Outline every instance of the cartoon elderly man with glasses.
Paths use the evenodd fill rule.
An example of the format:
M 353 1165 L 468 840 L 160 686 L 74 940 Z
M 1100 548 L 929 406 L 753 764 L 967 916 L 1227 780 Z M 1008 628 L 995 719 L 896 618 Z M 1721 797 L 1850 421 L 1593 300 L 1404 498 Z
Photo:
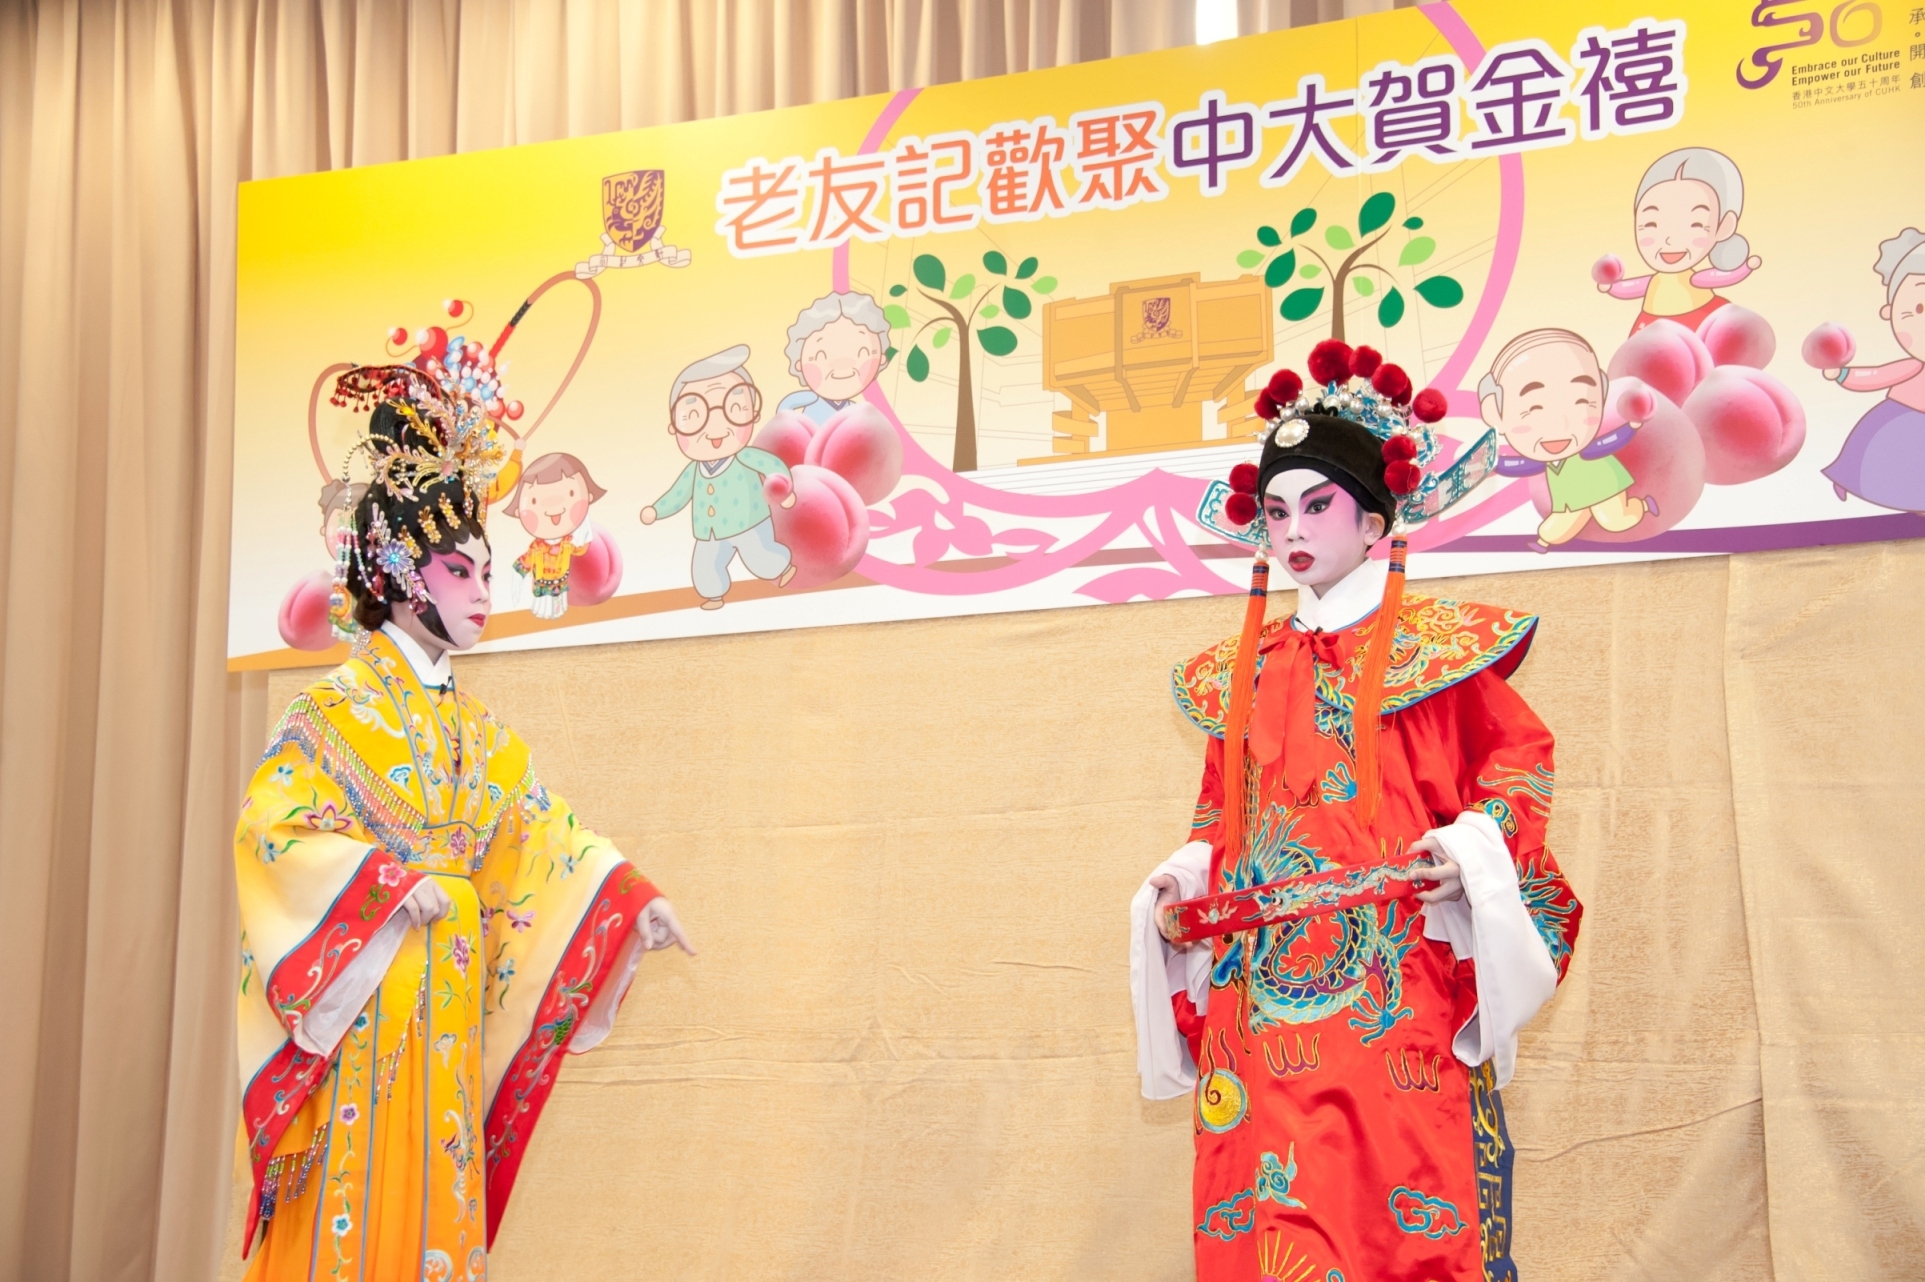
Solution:
M 790 550 L 777 541 L 764 482 L 780 477 L 774 489 L 785 509 L 795 503 L 789 467 L 772 453 L 748 446 L 762 408 L 761 396 L 746 368 L 751 349 L 741 344 L 689 365 L 675 380 L 671 391 L 669 432 L 690 462 L 664 494 L 639 514 L 645 526 L 690 506 L 695 543 L 692 561 L 692 581 L 705 609 L 720 609 L 731 586 L 730 565 L 738 554 L 751 574 L 784 587 L 796 573 Z

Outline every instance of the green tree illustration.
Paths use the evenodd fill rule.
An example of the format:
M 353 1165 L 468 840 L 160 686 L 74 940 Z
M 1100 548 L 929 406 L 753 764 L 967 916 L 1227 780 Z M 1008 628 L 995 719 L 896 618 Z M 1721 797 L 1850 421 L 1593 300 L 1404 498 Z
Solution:
M 918 383 L 928 380 L 932 359 L 921 343 L 926 333 L 930 350 L 940 351 L 957 339 L 958 366 L 953 471 L 973 471 L 978 465 L 975 400 L 970 343 L 972 335 L 988 357 L 1005 357 L 1016 350 L 1020 338 L 1015 330 L 1004 324 L 978 324 L 1006 317 L 1013 320 L 1027 319 L 1035 309 L 1031 294 L 1047 296 L 1058 286 L 1054 277 L 1037 277 L 1038 259 L 1025 257 L 1011 275 L 1006 255 L 992 249 L 980 259 L 987 278 L 981 283 L 972 272 L 950 279 L 943 260 L 932 254 L 918 255 L 911 264 L 922 311 L 934 311 L 917 325 L 917 318 L 903 301 L 892 301 L 883 308 L 893 330 L 916 330 L 907 340 L 910 349 L 904 365 L 909 378 Z M 911 286 L 895 284 L 888 290 L 892 300 L 904 300 Z
M 1374 252 L 1390 233 L 1397 200 L 1391 192 L 1375 192 L 1358 209 L 1356 234 L 1337 222 L 1324 226 L 1322 240 L 1336 260 L 1334 267 L 1307 237 L 1320 218 L 1315 208 L 1302 208 L 1290 219 L 1288 240 L 1270 225 L 1259 226 L 1255 233 L 1262 248 L 1245 250 L 1237 255 L 1237 264 L 1248 271 L 1269 260 L 1264 272 L 1265 284 L 1275 291 L 1299 283 L 1284 296 L 1278 310 L 1285 321 L 1298 322 L 1313 316 L 1330 298 L 1330 338 L 1344 340 L 1346 287 L 1362 298 L 1383 292 L 1377 304 L 1377 322 L 1388 330 L 1401 322 L 1408 312 L 1404 283 L 1425 303 L 1444 310 L 1461 304 L 1465 290 L 1455 278 L 1441 274 L 1418 278 L 1414 270 L 1436 253 L 1435 239 L 1419 233 L 1425 222 L 1415 215 L 1402 220 L 1401 226 L 1408 234 L 1396 258 L 1396 272 L 1379 262 Z

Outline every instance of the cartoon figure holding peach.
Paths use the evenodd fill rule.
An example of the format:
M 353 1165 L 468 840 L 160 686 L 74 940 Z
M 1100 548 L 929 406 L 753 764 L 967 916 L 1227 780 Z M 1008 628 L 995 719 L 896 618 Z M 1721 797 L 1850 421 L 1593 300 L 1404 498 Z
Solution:
M 1823 470 L 1841 501 L 1853 495 L 1879 506 L 1902 511 L 1925 512 L 1925 231 L 1908 228 L 1882 243 L 1875 267 L 1887 295 L 1879 317 L 1887 322 L 1904 358 L 1876 365 L 1851 366 L 1854 345 L 1850 335 L 1837 325 L 1822 325 L 1805 340 L 1805 360 L 1848 391 L 1887 393 L 1885 397 L 1857 422 L 1835 460 Z
M 1599 290 L 1616 298 L 1641 300 L 1641 310 L 1630 331 L 1633 335 L 1659 319 L 1668 319 L 1699 333 L 1715 347 L 1706 325 L 1730 301 L 1716 291 L 1740 283 L 1763 264 L 1737 230 L 1744 203 L 1744 185 L 1738 166 L 1728 157 L 1710 148 L 1690 147 L 1668 153 L 1653 163 L 1642 177 L 1633 200 L 1634 233 L 1640 256 L 1651 270 L 1647 275 L 1625 276 L 1622 261 L 1607 253 L 1593 265 L 1592 276 Z M 1728 325 L 1739 318 L 1725 316 L 1711 330 Z M 1745 321 L 1764 322 L 1747 311 Z
M 751 349 L 739 344 L 689 366 L 673 381 L 668 430 L 688 462 L 670 488 L 639 514 L 645 526 L 690 507 L 695 544 L 691 564 L 691 578 L 704 610 L 720 609 L 732 584 L 730 566 L 739 557 L 752 576 L 785 587 L 797 572 L 790 548 L 778 540 L 770 501 L 790 509 L 796 503 L 790 466 L 774 453 L 748 445 L 763 406 L 760 393 L 746 367 Z
M 1520 334 L 1501 349 L 1478 389 L 1483 422 L 1500 433 L 1512 453 L 1499 457 L 1497 473 L 1514 477 L 1544 475 L 1551 507 L 1539 527 L 1535 547 L 1541 553 L 1575 538 L 1593 521 L 1602 530 L 1621 535 L 1658 514 L 1657 500 L 1648 494 L 1633 495 L 1633 474 L 1617 456 L 1656 406 L 1650 392 L 1634 379 L 1625 379 L 1618 397 L 1618 409 L 1627 421 L 1608 433 L 1601 433 L 1610 381 L 1589 342 L 1570 330 L 1546 328 Z
M 588 521 L 589 507 L 606 494 L 581 461 L 569 453 L 547 453 L 523 470 L 504 513 L 520 522 L 532 539 L 526 551 L 512 564 L 515 571 L 530 582 L 532 597 L 531 613 L 538 619 L 560 619 L 568 610 L 571 563 L 588 547 L 594 535 Z

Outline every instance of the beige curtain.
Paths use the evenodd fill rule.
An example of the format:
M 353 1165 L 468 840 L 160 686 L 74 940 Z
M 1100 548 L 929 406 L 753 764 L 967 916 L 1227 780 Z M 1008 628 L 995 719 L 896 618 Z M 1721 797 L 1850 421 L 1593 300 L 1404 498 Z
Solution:
M 0 1279 L 233 1277 L 233 920 L 227 840 L 239 780 L 302 674 L 239 681 L 223 671 L 236 181 L 566 136 L 1076 61 L 1189 40 L 1189 0 L 67 0 L 0 9 L 0 903 L 8 1036 L 0 1041 Z M 1165 696 L 1167 663 L 1234 629 L 1235 602 L 1195 601 L 1022 615 L 477 658 L 463 676 L 534 744 L 550 782 L 672 891 L 704 948 L 700 959 L 653 959 L 606 1048 L 568 1068 L 528 1163 L 494 1263 L 497 1277 L 1187 1277 L 1188 1113 L 1135 1098 L 1120 913 L 1141 873 L 1183 838 L 1200 748 Z M 1925 811 L 1919 543 L 1466 581 L 1454 591 L 1544 611 L 1544 636 L 1519 681 L 1561 737 L 1556 845 L 1589 908 L 1576 966 L 1556 1004 L 1531 1030 L 1510 1104 L 1518 1151 L 1517 1255 L 1527 1278 L 1905 1278 L 1925 1275 L 1925 1108 L 1917 1100 L 1923 970 L 1907 921 Z M 1242 0 L 1244 31 L 1356 13 L 1357 0 Z M 672 714 L 692 688 L 721 692 L 722 708 L 698 731 Z

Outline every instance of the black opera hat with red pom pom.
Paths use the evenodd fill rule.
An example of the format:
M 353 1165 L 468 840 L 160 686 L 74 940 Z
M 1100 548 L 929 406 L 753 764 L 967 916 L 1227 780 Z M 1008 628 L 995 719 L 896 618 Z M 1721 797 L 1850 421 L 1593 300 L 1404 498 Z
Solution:
M 1233 475 L 1223 514 L 1234 525 L 1248 525 L 1256 516 L 1258 498 L 1274 475 L 1297 468 L 1313 469 L 1331 477 L 1366 510 L 1378 513 L 1389 524 L 1418 513 L 1426 487 L 1425 467 L 1437 454 L 1437 444 L 1427 425 L 1444 417 L 1445 399 L 1435 391 L 1421 392 L 1413 402 L 1411 379 L 1400 367 L 1385 362 L 1377 351 L 1328 339 L 1311 350 L 1308 366 L 1312 382 L 1308 389 L 1294 371 L 1279 370 L 1256 399 L 1256 413 L 1268 423 L 1260 462 L 1244 476 Z

